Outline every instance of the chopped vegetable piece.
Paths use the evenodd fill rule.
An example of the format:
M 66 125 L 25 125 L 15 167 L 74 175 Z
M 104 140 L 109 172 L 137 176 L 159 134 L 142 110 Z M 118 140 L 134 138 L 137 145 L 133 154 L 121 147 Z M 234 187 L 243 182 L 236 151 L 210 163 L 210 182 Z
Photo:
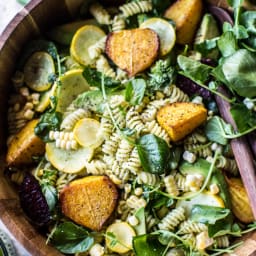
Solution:
M 101 145 L 104 139 L 103 135 L 101 132 L 100 128 L 100 124 L 97 120 L 90 118 L 84 118 L 80 120 L 76 123 L 76 124 L 73 131 L 75 140 L 82 146 L 85 147 L 96 148 Z
M 93 25 L 86 25 L 77 30 L 72 40 L 70 49 L 71 55 L 76 61 L 83 65 L 88 65 L 92 64 L 92 59 L 90 58 L 88 50 L 90 46 L 94 45 L 96 43 L 102 38 L 105 36 L 105 32 L 98 27 Z
M 106 52 L 109 58 L 120 68 L 128 72 L 129 76 L 133 76 L 151 66 L 154 61 L 158 55 L 159 47 L 159 38 L 156 32 L 150 29 L 146 28 L 128 30 L 124 30 L 117 32 L 113 32 L 109 34 L 107 39 L 106 46 Z
M 118 192 L 115 186 L 110 179 L 106 176 L 88 176 L 83 178 L 76 180 L 72 182 L 66 187 L 61 191 L 60 198 L 61 206 L 63 214 L 71 219 L 77 223 L 88 228 L 92 230 L 98 231 L 102 229 L 104 225 L 111 215 L 115 208 L 117 202 L 118 196 Z
M 55 73 L 55 68 L 53 59 L 50 54 L 49 54 L 45 52 L 35 52 L 27 61 L 25 64 L 24 69 L 24 80 L 28 87 L 33 90 L 38 92 L 45 91 L 49 89 L 51 85 L 51 82 L 49 81 L 49 77 L 53 74 Z
M 157 116 L 157 120 L 162 127 L 167 131 L 173 141 L 177 141 L 183 138 L 190 133 L 197 127 L 202 124 L 206 120 L 207 116 L 207 111 L 202 105 L 189 102 L 177 102 L 163 107 L 158 111 Z
M 106 231 L 107 236 L 106 237 L 106 244 L 108 248 L 112 251 L 119 253 L 126 253 L 132 249 L 132 240 L 133 238 L 136 234 L 133 228 L 126 222 L 118 222 L 114 223 L 109 226 L 108 227 Z
M 140 26 L 142 28 L 149 28 L 153 30 L 158 34 L 160 41 L 160 55 L 163 56 L 167 54 L 171 51 L 175 44 L 176 38 L 175 30 L 172 24 L 165 20 L 160 18 L 150 18 L 143 22 Z

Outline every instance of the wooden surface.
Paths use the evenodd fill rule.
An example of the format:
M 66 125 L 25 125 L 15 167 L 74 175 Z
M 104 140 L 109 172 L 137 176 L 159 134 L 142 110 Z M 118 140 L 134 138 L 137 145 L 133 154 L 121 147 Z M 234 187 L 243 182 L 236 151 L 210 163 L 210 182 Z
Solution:
M 78 6 L 84 0 L 32 0 L 29 5 L 16 16 L 12 22 L 4 32 L 0 38 L 0 124 L 0 156 L 3 156 L 0 160 L 0 217 L 8 228 L 32 255 L 41 256 L 53 256 L 62 255 L 53 248 L 45 244 L 45 238 L 37 232 L 33 226 L 28 221 L 20 208 L 16 191 L 4 176 L 4 163 L 3 158 L 5 151 L 6 128 L 4 124 L 6 124 L 6 114 L 8 94 L 10 87 L 10 77 L 14 70 L 15 61 L 18 57 L 21 50 L 27 40 L 40 34 L 40 32 L 46 28 L 49 28 L 50 24 L 59 23 L 63 22 L 67 17 L 74 14 Z M 254 233 L 247 237 L 243 247 L 239 249 L 232 255 L 241 256 L 248 256 L 256 255 L 256 234 Z M 239 151 L 246 157 L 248 157 L 244 149 L 239 147 Z M 253 186 L 253 183 L 249 183 L 249 186 Z M 252 174 L 249 170 L 250 178 Z

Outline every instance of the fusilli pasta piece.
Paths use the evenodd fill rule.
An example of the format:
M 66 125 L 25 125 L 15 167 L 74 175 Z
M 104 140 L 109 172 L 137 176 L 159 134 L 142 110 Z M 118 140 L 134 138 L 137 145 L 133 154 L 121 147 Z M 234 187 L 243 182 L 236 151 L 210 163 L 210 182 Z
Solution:
M 199 143 L 203 144 L 207 142 L 207 139 L 205 135 L 200 131 L 195 131 L 189 135 L 184 139 L 184 143 L 187 144 L 195 144 Z
M 183 207 L 179 207 L 171 211 L 162 219 L 158 225 L 159 229 L 166 230 L 174 230 L 175 227 L 179 225 L 180 222 L 184 221 L 186 217 L 185 216 L 185 211 Z
M 128 206 L 126 201 L 124 200 L 120 200 L 117 207 L 117 212 L 120 216 L 121 221 L 122 220 L 126 220 L 131 210 L 132 209 Z
M 148 172 L 143 172 L 143 171 L 138 174 L 137 179 L 138 184 L 145 184 L 153 186 L 156 186 L 159 182 L 159 176 L 156 175 Z
M 186 181 L 186 177 L 185 177 L 179 173 L 178 172 L 175 176 L 175 180 L 178 190 L 183 191 L 181 192 L 186 192 L 190 191 L 190 187 L 188 186 Z
M 138 151 L 136 147 L 134 147 L 131 152 L 130 156 L 127 161 L 123 162 L 122 167 L 123 169 L 127 169 L 128 170 L 135 175 L 141 172 L 142 168 L 140 159 L 139 158 Z
M 102 175 L 106 173 L 107 167 L 106 163 L 101 160 L 97 159 L 95 159 L 89 162 L 85 163 L 86 171 L 88 174 L 97 175 Z
M 137 14 L 142 13 L 148 12 L 152 10 L 152 3 L 149 1 L 140 1 L 136 2 L 131 2 L 123 5 L 119 7 L 119 9 L 125 17 L 127 17 L 132 16 Z
M 108 25 L 111 23 L 111 18 L 109 14 L 105 8 L 101 5 L 99 3 L 95 3 L 91 5 L 89 9 L 90 12 L 97 21 L 99 24 L 103 24 Z
M 181 234 L 182 234 L 199 233 L 207 230 L 208 229 L 206 225 L 202 223 L 196 222 L 194 222 L 190 220 L 187 220 L 183 222 L 179 225 L 179 228 L 178 233 Z
M 180 102 L 189 102 L 189 96 L 186 94 L 180 89 L 175 85 L 173 83 L 169 88 L 169 90 L 167 94 L 169 98 L 169 103 Z
M 112 165 L 111 170 L 107 170 L 107 173 L 110 178 L 116 185 L 120 185 L 125 183 L 129 178 L 130 174 L 128 170 L 121 168 L 117 160 L 115 160 Z
M 120 31 L 125 29 L 126 25 L 125 21 L 125 17 L 121 15 L 116 15 L 113 20 L 112 23 L 112 31 L 115 32 Z
M 153 120 L 152 121 L 146 122 L 145 125 L 147 132 L 148 132 L 155 135 L 164 140 L 168 143 L 166 144 L 170 144 L 170 138 L 168 134 L 157 122 L 158 121 Z
M 102 117 L 100 121 L 100 128 L 104 138 L 107 139 L 111 136 L 112 132 L 113 132 L 114 126 L 110 118 L 107 110 L 105 110 Z
M 148 232 L 152 231 L 157 228 L 158 220 L 150 214 L 147 214 L 146 217 L 145 221 L 146 223 L 146 228 Z
M 207 158 L 208 156 L 212 156 L 212 152 L 210 147 L 209 144 L 184 144 L 184 149 L 193 153 L 194 153 L 199 157 Z
M 230 244 L 229 237 L 228 235 L 222 235 L 224 236 L 219 236 L 214 238 L 216 246 L 219 248 L 225 248 L 229 247 Z
M 93 60 L 99 58 L 102 53 L 103 53 L 105 49 L 105 45 L 107 37 L 105 36 L 103 37 L 97 42 L 89 47 L 88 50 L 89 57 Z
M 65 186 L 69 184 L 69 182 L 70 182 L 74 179 L 75 179 L 77 175 L 73 174 L 63 173 L 61 173 L 56 182 L 56 188 L 59 193 L 63 190 Z
M 139 113 L 136 111 L 134 107 L 131 107 L 128 111 L 126 115 L 126 127 L 136 131 L 137 134 L 139 134 L 145 130 L 145 125 L 143 123 Z
M 60 128 L 65 130 L 70 131 L 73 129 L 77 121 L 78 121 L 83 118 L 92 116 L 91 115 L 91 112 L 88 110 L 82 109 L 80 108 L 67 115 L 63 120 L 61 124 Z
M 101 72 L 102 73 L 106 76 L 108 77 L 115 78 L 116 76 L 116 74 L 114 70 L 109 64 L 107 59 L 102 55 L 99 55 L 101 56 L 97 59 L 96 63 L 96 67 L 97 71 Z
M 129 159 L 130 154 L 134 147 L 134 145 L 130 143 L 127 139 L 123 138 L 120 143 L 116 153 L 116 159 L 119 163 L 121 166 L 121 164 Z
M 164 178 L 164 183 L 167 193 L 171 195 L 172 196 L 177 196 L 179 193 L 178 188 L 176 184 L 175 179 L 173 175 L 169 175 L 165 177 Z
M 129 207 L 133 209 L 137 209 L 136 210 L 142 207 L 145 207 L 147 203 L 145 199 L 141 197 L 138 197 L 134 195 L 131 195 L 127 200 L 126 202 Z
M 114 156 L 118 148 L 120 142 L 122 138 L 121 137 L 119 133 L 118 132 L 114 132 L 116 133 L 113 133 L 109 139 L 105 141 L 105 142 L 102 146 L 102 152 L 105 154 Z

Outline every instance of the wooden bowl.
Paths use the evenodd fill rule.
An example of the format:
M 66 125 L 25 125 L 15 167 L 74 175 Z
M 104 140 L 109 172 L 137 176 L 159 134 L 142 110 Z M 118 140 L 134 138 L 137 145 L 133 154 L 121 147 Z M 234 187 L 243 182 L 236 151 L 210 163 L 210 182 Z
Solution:
M 22 48 L 28 40 L 40 34 L 44 30 L 55 24 L 64 22 L 73 17 L 83 0 L 33 0 L 19 13 L 18 13 L 0 37 L 0 124 L 0 159 L 1 163 L 0 168 L 0 218 L 14 235 L 32 255 L 43 256 L 52 256 L 63 255 L 50 246 L 47 246 L 45 237 L 38 232 L 28 221 L 22 211 L 19 205 L 19 201 L 16 189 L 12 185 L 4 175 L 4 159 L 6 148 L 6 133 L 7 101 L 11 83 L 10 79 L 15 68 L 15 64 Z M 255 233 L 243 238 L 245 241 L 243 247 L 239 248 L 234 255 L 243 256 L 256 255 L 256 235 Z

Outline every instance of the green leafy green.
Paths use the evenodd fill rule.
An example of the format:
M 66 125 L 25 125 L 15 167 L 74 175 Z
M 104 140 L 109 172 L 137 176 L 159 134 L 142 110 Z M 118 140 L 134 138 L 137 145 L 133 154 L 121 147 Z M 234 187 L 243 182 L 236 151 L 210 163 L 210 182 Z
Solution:
M 241 24 L 245 26 L 247 30 L 248 33 L 254 35 L 256 35 L 256 12 L 254 11 L 246 11 L 241 14 L 240 19 Z
M 155 91 L 163 88 L 170 85 L 173 81 L 174 80 L 175 72 L 174 68 L 170 65 L 170 61 L 169 59 L 163 60 L 161 59 L 157 61 L 154 66 L 150 69 L 148 87 L 149 91 Z
M 163 254 L 165 250 L 165 246 L 162 245 L 158 240 L 158 235 L 154 235 L 149 234 L 145 235 L 140 235 L 133 238 L 133 245 L 134 251 L 136 256 L 158 256 Z
M 194 50 L 198 51 L 199 52 L 204 56 L 206 56 L 213 50 L 217 48 L 217 43 L 219 39 L 218 37 L 210 39 L 209 39 L 202 41 L 204 42 L 196 43 L 194 46 Z
M 58 226 L 52 235 L 51 239 L 51 243 L 59 250 L 63 253 L 67 253 L 69 254 L 73 253 L 84 252 L 88 250 L 93 244 L 94 243 L 94 239 L 87 230 L 71 222 L 64 222 Z
M 222 71 L 228 84 L 238 95 L 251 98 L 256 96 L 256 54 L 249 51 L 245 49 L 239 49 L 233 54 L 226 58 L 222 64 Z
M 165 172 L 168 167 L 168 163 L 170 156 L 170 151 L 167 143 L 162 139 L 152 134 L 146 134 L 148 135 L 144 135 L 137 140 L 136 144 L 138 151 L 139 157 L 144 170 L 144 171 L 156 174 L 161 174 Z
M 145 208 L 143 207 L 139 208 L 135 213 L 135 217 L 139 220 L 139 224 L 135 226 L 134 227 L 135 230 L 137 235 L 142 235 L 146 234 L 146 223 Z
M 57 99 L 55 97 L 51 96 L 50 98 L 52 103 L 52 108 L 44 113 L 40 118 L 38 123 L 34 130 L 36 135 L 40 137 L 44 142 L 48 142 L 50 141 L 49 136 L 49 131 L 53 130 L 59 130 L 62 119 L 62 114 L 59 112 L 57 112 L 55 111 L 57 103 Z
M 144 79 L 138 78 L 137 79 L 133 79 L 129 81 L 126 85 L 125 96 L 125 100 L 129 102 L 130 104 L 134 106 L 139 104 L 142 102 L 144 95 L 146 87 L 146 83 Z
M 169 164 L 168 162 L 169 167 L 171 170 L 175 170 L 177 168 L 182 155 L 183 151 L 181 147 L 173 147 L 170 149 L 170 153 Z
M 194 205 L 192 208 L 190 218 L 194 221 L 207 224 L 214 224 L 219 220 L 221 220 L 227 217 L 231 212 L 229 209 L 225 208 L 211 206 L 205 205 Z
M 52 211 L 53 211 L 56 205 L 57 201 L 57 191 L 55 187 L 51 185 L 46 183 L 42 183 L 41 185 L 40 183 L 42 190 L 42 191 L 44 195 L 46 200 L 49 207 L 49 210 Z
M 228 32 L 223 33 L 219 39 L 217 43 L 219 49 L 222 54 L 222 56 L 226 57 L 231 55 L 235 53 L 238 49 L 237 39 L 231 31 L 226 31 Z
M 85 79 L 86 79 L 90 86 L 101 88 L 102 77 L 102 73 L 97 71 L 95 68 L 92 68 L 87 66 L 84 68 L 83 75 Z M 120 84 L 120 82 L 113 79 L 109 77 L 105 76 L 104 77 L 104 84 L 106 88 L 114 88 L 119 86 Z
M 186 76 L 187 77 L 196 82 L 199 82 L 204 83 L 209 79 L 212 68 L 210 66 L 206 65 L 194 60 L 191 58 L 181 55 L 179 55 L 177 59 L 179 66 L 180 67 L 182 71 L 182 75 Z
M 256 127 L 256 114 L 254 111 L 250 110 L 243 104 L 235 104 L 231 107 L 230 111 L 232 115 L 234 121 L 235 121 L 238 131 L 242 133 L 253 127 Z

